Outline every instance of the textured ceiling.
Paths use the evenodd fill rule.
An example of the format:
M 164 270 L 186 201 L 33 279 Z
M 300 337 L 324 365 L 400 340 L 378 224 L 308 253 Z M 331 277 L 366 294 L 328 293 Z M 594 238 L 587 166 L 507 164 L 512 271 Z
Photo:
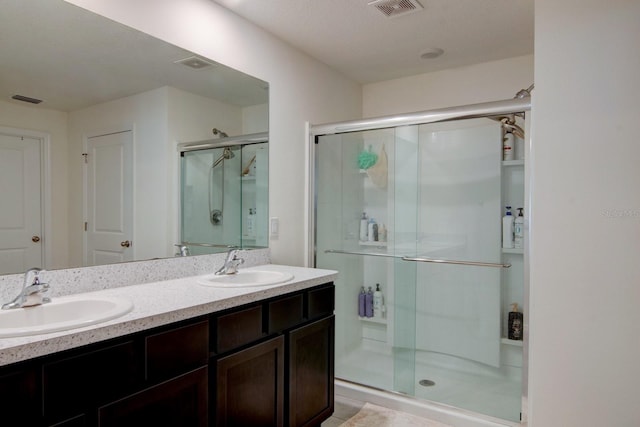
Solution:
M 259 26 L 302 51 L 361 83 L 374 82 L 533 53 L 534 18 L 534 0 L 417 0 L 424 8 L 416 12 L 389 18 L 367 3 L 371 0 L 213 0 Z M 421 53 L 432 48 L 441 48 L 445 53 L 437 59 L 425 60 L 420 58 Z

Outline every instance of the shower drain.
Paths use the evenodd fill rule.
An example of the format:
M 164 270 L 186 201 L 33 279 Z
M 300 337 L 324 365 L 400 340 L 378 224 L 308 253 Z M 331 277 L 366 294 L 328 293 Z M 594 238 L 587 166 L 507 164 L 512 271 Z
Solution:
M 419 381 L 419 385 L 426 387 L 436 386 L 434 385 L 436 384 L 434 381 L 426 379 L 423 379 Z

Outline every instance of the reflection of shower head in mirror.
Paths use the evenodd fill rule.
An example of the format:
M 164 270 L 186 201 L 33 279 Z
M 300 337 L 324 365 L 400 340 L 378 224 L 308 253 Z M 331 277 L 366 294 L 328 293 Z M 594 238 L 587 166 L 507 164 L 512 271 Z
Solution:
M 227 160 L 235 157 L 235 155 L 231 150 L 229 147 L 225 147 L 223 151 L 223 154 L 213 163 L 212 168 L 214 168 L 220 163 L 225 160 Z
M 212 130 L 213 134 L 219 136 L 220 138 L 224 137 L 228 137 L 228 135 L 227 133 L 220 130 L 216 128 L 213 128 Z

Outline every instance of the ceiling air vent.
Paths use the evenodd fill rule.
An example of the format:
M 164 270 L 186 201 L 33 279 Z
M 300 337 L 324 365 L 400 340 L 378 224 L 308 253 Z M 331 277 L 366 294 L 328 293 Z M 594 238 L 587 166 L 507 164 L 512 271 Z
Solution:
M 173 63 L 179 64 L 198 70 L 210 67 L 217 65 L 211 61 L 205 59 L 197 56 L 192 56 L 181 60 L 175 61 Z
M 376 7 L 383 14 L 388 17 L 395 17 L 418 11 L 423 9 L 423 6 L 416 0 L 376 0 L 368 2 L 368 5 Z

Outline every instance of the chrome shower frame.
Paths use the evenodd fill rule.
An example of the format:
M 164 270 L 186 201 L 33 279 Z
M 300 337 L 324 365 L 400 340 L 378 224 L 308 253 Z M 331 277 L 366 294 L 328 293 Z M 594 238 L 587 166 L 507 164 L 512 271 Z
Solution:
M 531 86 L 527 89 L 520 90 L 514 99 L 460 106 L 350 121 L 313 125 L 308 123 L 307 166 L 307 179 L 305 227 L 307 231 L 305 238 L 305 266 L 310 267 L 316 266 L 316 248 L 315 239 L 316 233 L 315 220 L 317 211 L 315 182 L 317 178 L 315 167 L 315 145 L 319 136 L 364 131 L 450 121 L 462 119 L 487 118 L 500 121 L 504 132 L 511 125 L 515 125 L 515 116 L 520 116 L 531 110 Z M 529 322 L 528 310 L 524 314 L 524 333 L 523 352 L 521 422 L 526 422 L 528 418 L 528 329 Z M 529 307 L 529 269 L 528 248 L 524 250 L 524 306 Z M 531 175 L 525 167 L 525 197 L 526 215 L 529 219 L 529 231 L 531 228 L 531 204 L 529 186 Z M 523 132 L 525 137 L 525 152 L 530 153 L 531 140 L 529 131 L 530 124 L 526 123 L 526 132 L 519 127 L 509 129 L 518 133 Z M 367 397 L 378 395 L 382 392 L 366 386 L 354 385 L 359 391 L 371 389 L 373 394 Z M 399 398 L 392 392 L 382 391 L 391 402 Z M 347 381 L 340 381 L 340 387 L 345 390 L 352 390 Z M 426 408 L 427 412 L 432 410 L 437 412 L 443 410 L 436 405 Z M 415 404 L 416 400 L 409 398 L 400 405 Z M 502 122 L 503 117 L 514 118 L 513 123 L 509 120 Z

